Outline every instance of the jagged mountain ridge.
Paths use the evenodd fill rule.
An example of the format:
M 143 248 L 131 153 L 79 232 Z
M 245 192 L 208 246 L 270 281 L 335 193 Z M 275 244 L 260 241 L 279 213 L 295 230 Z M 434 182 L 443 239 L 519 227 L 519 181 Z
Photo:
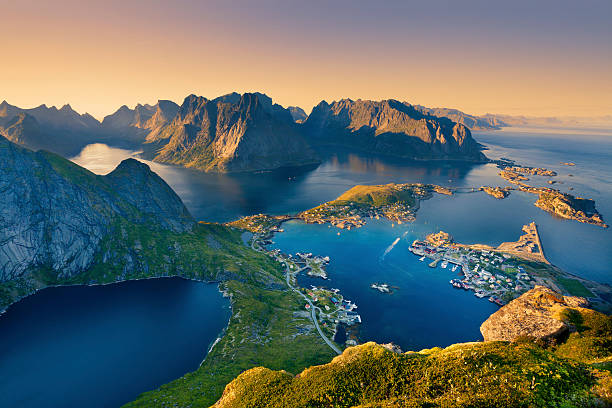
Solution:
M 73 110 L 70 105 L 65 105 L 59 109 L 54 106 L 41 105 L 35 108 L 25 109 L 11 105 L 4 101 L 0 105 L 0 135 L 5 137 L 17 143 L 33 149 L 44 149 L 66 155 L 75 154 L 86 145 L 100 138 L 100 124 L 95 118 L 88 114 L 80 114 Z
M 480 162 L 487 159 L 481 152 L 481 147 L 472 137 L 468 128 L 449 119 L 426 115 L 410 105 L 394 100 L 373 101 L 344 99 L 330 104 L 324 101 L 315 107 L 304 124 L 305 133 L 312 145 L 327 146 L 339 145 L 349 148 L 355 148 L 369 152 L 410 159 L 454 159 Z
M 457 113 L 457 120 L 474 127 L 476 118 L 454 110 L 429 110 L 393 100 L 377 101 L 354 101 L 347 99 L 329 105 L 323 100 L 308 117 L 299 107 L 283 108 L 263 93 L 249 93 L 242 95 L 234 92 L 211 100 L 197 95 L 189 95 L 181 106 L 171 101 L 159 100 L 156 105 L 138 104 L 132 109 L 124 105 L 100 122 L 87 114 L 81 116 L 68 105 L 59 109 L 42 105 L 33 109 L 21 109 L 4 102 L 0 105 L 0 134 L 31 149 L 44 149 L 68 156 L 76 155 L 86 144 L 98 142 L 134 149 L 143 149 L 145 157 L 156 161 L 181 165 L 207 171 L 232 172 L 266 170 L 282 167 L 313 164 L 318 162 L 317 155 L 312 148 L 336 146 L 410 159 L 443 159 L 477 161 L 484 160 L 480 147 L 472 138 L 469 130 L 447 119 L 431 116 L 428 112 L 451 115 Z M 497 123 L 493 118 L 488 123 Z
M 154 145 L 148 150 L 153 160 L 160 162 L 178 164 L 207 171 L 225 171 L 234 172 L 272 169 L 291 166 L 299 166 L 318 163 L 318 158 L 302 137 L 288 110 L 277 104 L 264 94 L 254 93 L 237 94 L 233 93 L 211 100 L 200 96 L 190 95 L 185 99 L 173 121 L 160 132 L 156 140 L 148 139 Z
M 148 140 L 154 140 L 163 127 L 172 121 L 178 112 L 179 105 L 169 100 L 159 100 L 156 105 L 142 104 L 137 104 L 133 110 L 125 105 L 121 106 L 117 111 L 103 119 L 101 126 L 105 133 L 122 133 L 124 137 L 134 142 L 142 143 Z
M 291 114 L 294 121 L 298 123 L 300 123 L 306 120 L 308 116 L 305 111 L 301 108 L 296 106 L 289 106 L 287 109 L 289 110 Z

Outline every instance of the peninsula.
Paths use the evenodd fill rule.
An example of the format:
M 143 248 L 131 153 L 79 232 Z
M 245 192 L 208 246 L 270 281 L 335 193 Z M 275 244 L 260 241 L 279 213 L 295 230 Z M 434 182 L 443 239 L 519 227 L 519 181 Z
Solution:
M 544 254 L 536 225 L 533 222 L 523 227 L 524 234 L 515 242 L 504 242 L 496 247 L 480 244 L 457 244 L 448 233 L 442 232 L 428 235 L 424 241 L 414 241 L 410 248 L 415 255 L 430 259 L 435 267 L 440 261 L 443 268 L 450 264 L 453 270 L 463 277 L 451 279 L 449 283 L 457 288 L 472 291 L 477 298 L 488 298 L 491 302 L 502 305 L 522 294 L 537 284 L 551 288 L 560 293 L 585 297 L 595 308 L 608 312 L 612 309 L 612 288 L 608 285 L 604 285 L 572 275 L 549 263 Z

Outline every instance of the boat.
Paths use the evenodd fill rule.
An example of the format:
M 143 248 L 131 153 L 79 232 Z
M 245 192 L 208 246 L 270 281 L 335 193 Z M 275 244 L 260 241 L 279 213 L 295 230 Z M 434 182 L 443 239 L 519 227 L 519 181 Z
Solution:
M 457 270 L 458 266 L 458 265 L 455 264 L 452 269 L 453 273 L 454 272 Z
M 424 261 L 426 257 L 424 256 L 423 256 L 418 260 L 423 261 Z
M 448 261 L 444 260 L 441 264 L 442 269 L 443 268 L 446 268 L 448 265 Z

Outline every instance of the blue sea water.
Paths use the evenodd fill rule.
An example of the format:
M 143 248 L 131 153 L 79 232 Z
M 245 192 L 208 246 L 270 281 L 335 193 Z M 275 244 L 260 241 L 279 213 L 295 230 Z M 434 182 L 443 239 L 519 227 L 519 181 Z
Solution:
M 196 368 L 230 316 L 228 306 L 212 285 L 166 279 L 123 283 L 102 287 L 48 288 L 13 305 L 0 319 L 0 406 L 36 407 L 116 406 Z M 327 285 L 341 289 L 346 297 L 356 302 L 364 322 L 360 334 L 361 340 L 392 341 L 409 350 L 480 339 L 478 326 L 497 306 L 447 284 L 454 276 L 450 269 L 430 269 L 406 250 L 412 240 L 440 230 L 448 231 L 458 242 L 493 244 L 517 239 L 525 223 L 536 221 L 548 260 L 570 272 L 605 283 L 612 283 L 612 230 L 553 217 L 534 206 L 535 195 L 514 192 L 507 198 L 499 201 L 483 193 L 435 197 L 422 203 L 415 223 L 392 226 L 392 222 L 370 220 L 365 228 L 338 233 L 336 229 L 293 222 L 285 224 L 285 232 L 275 237 L 276 246 L 287 252 L 307 251 L 332 257 Z M 193 170 L 147 162 L 178 193 L 196 219 L 223 222 L 258 213 L 287 214 L 307 209 L 333 199 L 354 185 L 414 182 L 431 183 L 452 187 L 478 187 L 482 185 L 505 185 L 494 165 L 410 162 L 346 152 L 328 154 L 318 168 L 290 169 L 258 174 L 207 174 Z M 594 199 L 605 220 L 612 224 L 612 134 L 609 130 L 569 129 L 513 129 L 475 133 L 475 138 L 489 149 L 485 153 L 492 158 L 508 157 L 523 165 L 548 167 L 559 172 L 557 188 Z M 122 160 L 138 153 L 97 144 L 86 147 L 73 161 L 101 175 L 109 172 Z M 400 288 L 386 296 L 369 288 L 370 282 L 387 282 Z M 303 285 L 320 284 L 324 281 L 302 278 Z M 547 178 L 533 177 L 531 183 L 545 185 Z M 577 165 L 570 168 L 559 163 L 572 161 Z
M 298 282 L 305 287 L 312 285 L 339 289 L 344 296 L 358 305 L 357 311 L 362 318 L 359 337 L 361 341 L 392 342 L 399 345 L 405 350 L 418 350 L 435 346 L 445 346 L 459 342 L 480 340 L 479 325 L 498 307 L 486 300 L 476 298 L 471 292 L 455 289 L 448 283 L 450 279 L 459 277 L 458 270 L 452 273 L 451 268 L 431 268 L 408 250 L 411 243 L 427 228 L 420 225 L 408 224 L 394 225 L 388 220 L 368 220 L 366 226 L 359 229 L 340 230 L 326 225 L 306 224 L 300 221 L 291 221 L 283 224 L 284 233 L 275 234 L 273 248 L 280 248 L 284 253 L 309 252 L 319 255 L 329 255 L 332 259 L 327 269 L 330 280 L 299 275 Z M 383 282 L 396 287 L 392 294 L 383 294 L 370 288 L 370 283 Z
M 208 349 L 226 325 L 230 315 L 229 302 L 221 296 L 216 285 L 202 283 L 175 278 L 164 278 L 127 282 L 104 286 L 80 286 L 47 288 L 13 305 L 0 318 L 0 407 L 38 408 L 43 407 L 81 408 L 86 407 L 116 407 L 135 399 L 140 393 L 157 387 L 196 369 L 207 354 Z

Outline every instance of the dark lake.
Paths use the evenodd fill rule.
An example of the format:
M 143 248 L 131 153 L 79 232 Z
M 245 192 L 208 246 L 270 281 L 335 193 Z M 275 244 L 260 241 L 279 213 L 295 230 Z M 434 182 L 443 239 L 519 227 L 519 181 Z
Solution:
M 47 288 L 13 305 L 0 318 L 0 407 L 117 407 L 132 400 L 141 393 L 159 386 L 198 368 L 212 344 L 227 323 L 230 314 L 229 301 L 221 296 L 216 285 L 184 280 L 179 278 L 163 278 L 120 283 L 103 286 L 80 286 Z

